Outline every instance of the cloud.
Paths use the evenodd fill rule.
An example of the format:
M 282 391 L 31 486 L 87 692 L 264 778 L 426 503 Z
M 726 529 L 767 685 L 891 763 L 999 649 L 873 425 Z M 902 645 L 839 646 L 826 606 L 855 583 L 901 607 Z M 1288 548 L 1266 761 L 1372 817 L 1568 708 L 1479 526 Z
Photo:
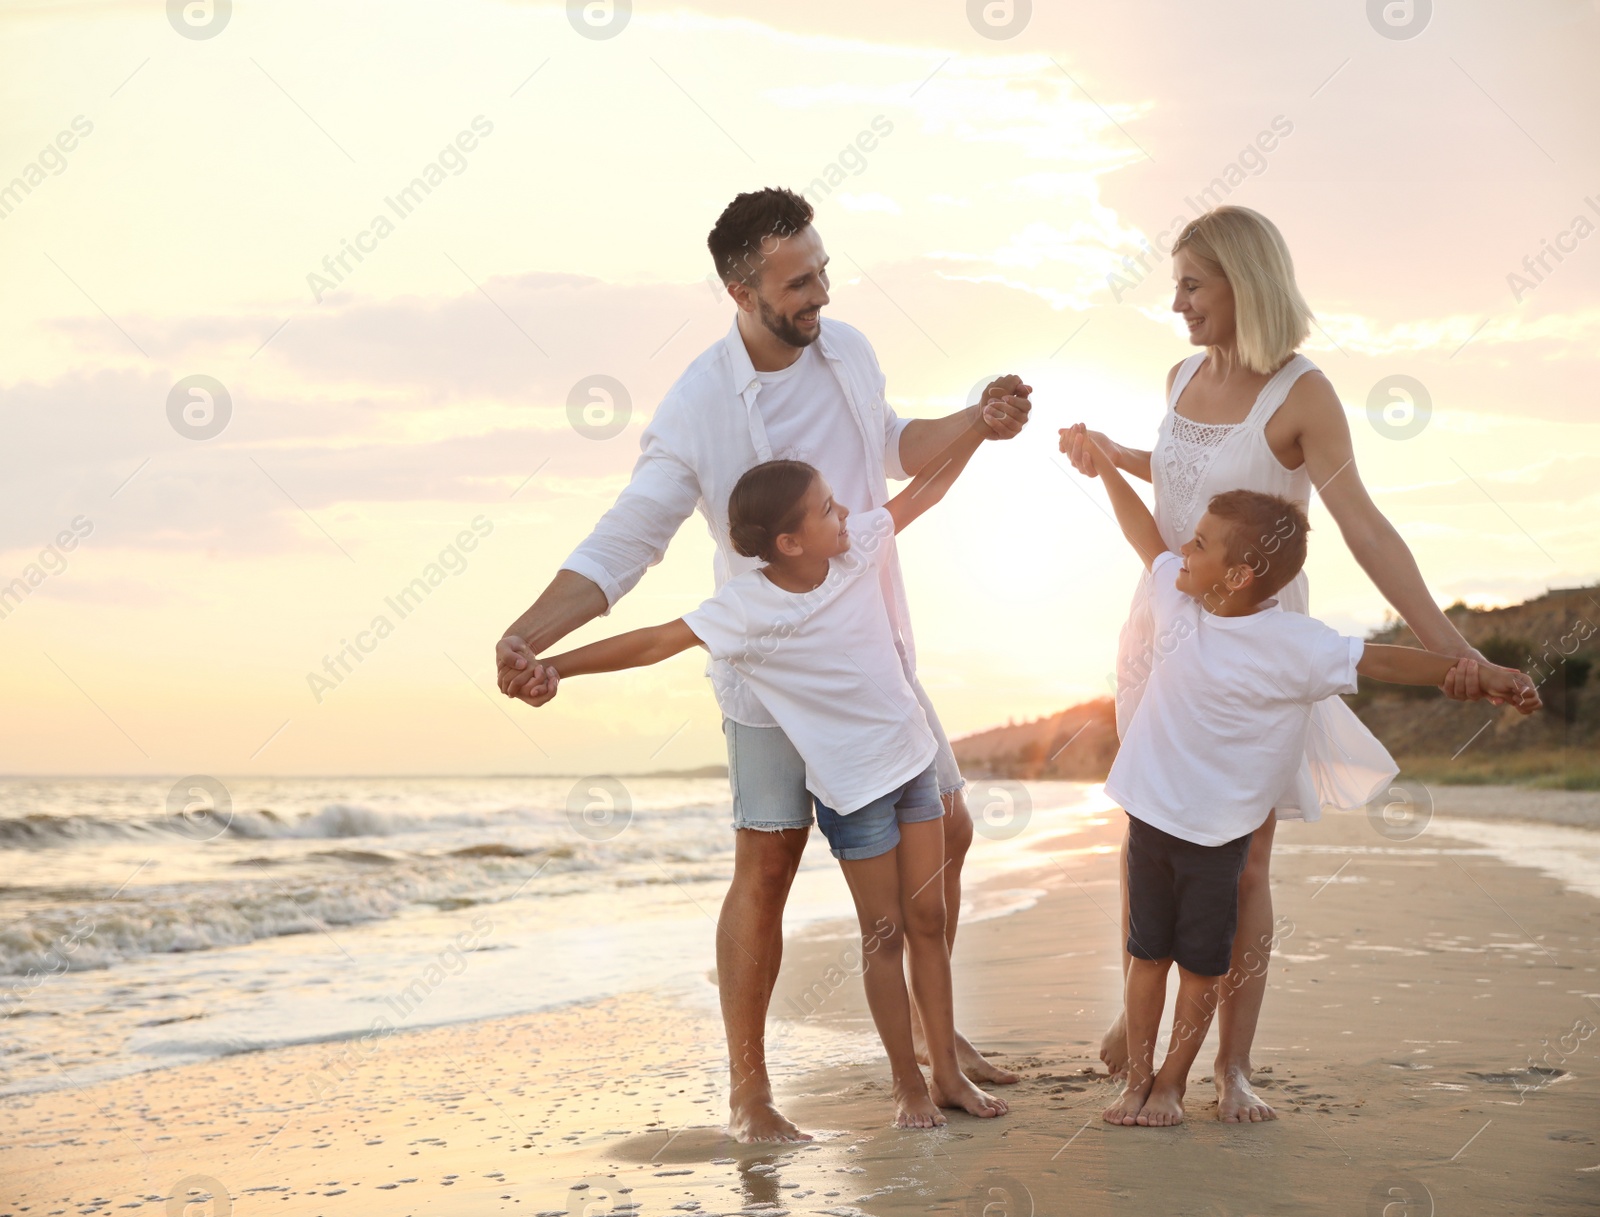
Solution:
M 459 435 L 409 437 L 378 402 L 355 394 L 334 404 L 313 398 L 261 397 L 235 391 L 233 417 L 221 435 L 201 443 L 181 435 L 168 423 L 165 400 L 172 382 L 148 373 L 104 371 L 70 376 L 49 385 L 22 384 L 0 391 L 0 416 L 8 420 L 8 509 L 0 518 L 0 552 L 35 550 L 80 513 L 96 523 L 95 544 L 166 549 L 222 548 L 230 552 L 270 553 L 303 548 L 307 530 L 319 526 L 340 537 L 330 514 L 361 504 L 453 503 L 504 506 L 515 492 L 521 504 L 620 487 L 636 458 L 641 418 L 610 439 L 588 439 L 568 426 L 564 405 L 525 408 L 528 425 L 474 428 L 463 426 Z

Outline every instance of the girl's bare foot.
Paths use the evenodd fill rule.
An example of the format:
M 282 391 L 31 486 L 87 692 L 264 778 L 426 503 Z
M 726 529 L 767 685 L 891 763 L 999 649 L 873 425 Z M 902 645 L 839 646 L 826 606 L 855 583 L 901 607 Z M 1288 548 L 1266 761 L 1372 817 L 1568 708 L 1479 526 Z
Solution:
M 895 1127 L 905 1129 L 924 1129 L 944 1126 L 948 1121 L 933 1099 L 927 1087 L 920 1077 L 904 1087 L 897 1083 L 895 1087 L 896 1110 Z
M 747 1101 L 732 1108 L 728 1125 L 728 1134 L 735 1140 L 742 1143 L 812 1141 L 812 1136 L 801 1131 L 778 1111 L 769 1096 Z
M 1152 1088 L 1152 1080 L 1147 1079 L 1138 1085 L 1130 1078 L 1126 1083 L 1123 1091 L 1117 1102 L 1103 1112 L 1103 1120 L 1114 1125 L 1133 1126 L 1139 1122 L 1138 1118 L 1147 1100 Z
M 935 1077 L 929 1088 L 932 1101 L 940 1108 L 958 1108 L 980 1118 L 991 1118 L 1006 1114 L 1009 1110 L 1008 1104 L 1003 1100 L 990 1095 L 973 1084 L 963 1073 L 952 1080 Z
M 1143 1106 L 1137 1116 L 1137 1123 L 1142 1126 L 1159 1127 L 1175 1126 L 1184 1120 L 1183 1100 L 1183 1086 L 1164 1083 L 1158 1080 L 1151 1089 Z
M 1112 1025 L 1104 1035 L 1099 1053 L 1100 1058 L 1107 1067 L 1110 1076 L 1115 1077 L 1123 1073 L 1127 1067 L 1128 1055 L 1125 1014 L 1120 1010 Z
M 1218 1097 L 1218 1119 L 1224 1122 L 1264 1122 L 1278 1119 L 1276 1111 L 1253 1090 L 1246 1070 L 1238 1066 L 1218 1067 L 1215 1074 L 1215 1081 Z

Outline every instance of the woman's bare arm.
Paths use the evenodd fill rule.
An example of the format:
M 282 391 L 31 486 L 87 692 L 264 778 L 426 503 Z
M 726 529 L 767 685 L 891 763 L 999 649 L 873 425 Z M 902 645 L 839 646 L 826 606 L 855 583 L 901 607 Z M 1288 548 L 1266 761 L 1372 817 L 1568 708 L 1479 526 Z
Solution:
M 1498 701 L 1507 701 L 1523 714 L 1531 714 L 1541 703 L 1536 691 L 1517 670 L 1458 658 L 1416 648 L 1367 643 L 1356 669 L 1360 675 L 1385 682 L 1418 686 L 1442 684 L 1447 673 L 1461 662 L 1478 667 L 1477 677 L 1482 686 Z
M 1070 435 L 1064 428 L 1061 433 L 1066 453 L 1074 467 L 1080 473 L 1089 477 L 1098 477 L 1092 459 L 1085 446 L 1090 441 L 1110 457 L 1119 470 L 1145 481 L 1151 481 L 1151 451 L 1133 449 L 1109 439 L 1103 432 L 1085 431 Z
M 1072 437 L 1065 428 L 1061 433 L 1065 452 L 1077 472 L 1088 477 L 1098 477 L 1093 460 L 1085 445 L 1090 440 L 1111 458 L 1117 468 L 1129 475 L 1147 482 L 1152 481 L 1151 465 L 1152 451 L 1130 448 L 1111 440 L 1102 432 L 1088 430 Z M 1182 362 L 1170 368 L 1167 378 L 1167 400 L 1170 400 L 1172 386 Z
M 1348 422 L 1332 385 L 1319 373 L 1308 373 L 1297 381 L 1285 405 L 1299 422 L 1298 445 L 1311 481 L 1328 508 L 1354 558 L 1426 649 L 1441 654 L 1486 662 L 1443 613 L 1428 590 L 1413 555 L 1403 539 L 1370 498 L 1356 467 Z M 1473 669 L 1468 669 L 1463 680 L 1447 680 L 1444 691 L 1461 699 L 1476 700 L 1485 695 Z

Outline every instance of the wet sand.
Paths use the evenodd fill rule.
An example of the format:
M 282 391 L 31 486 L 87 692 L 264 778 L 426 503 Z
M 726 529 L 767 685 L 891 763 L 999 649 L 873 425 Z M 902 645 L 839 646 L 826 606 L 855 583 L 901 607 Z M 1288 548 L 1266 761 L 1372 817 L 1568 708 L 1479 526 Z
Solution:
M 640 993 L 551 1012 L 334 1044 L 304 1045 L 2 1101 L 0 1214 L 164 1213 L 231 1214 L 778 1213 L 1260 1213 L 1591 1213 L 1600 1205 L 1600 901 L 1431 826 L 1410 842 L 1384 838 L 1364 815 L 1279 827 L 1273 879 L 1281 939 L 1256 1048 L 1257 1085 L 1283 1118 L 1255 1127 L 1217 1124 L 1209 1073 L 1215 1031 L 1191 1076 L 1187 1123 L 1173 1130 L 1107 1127 L 1099 1114 L 1115 1094 L 1095 1050 L 1117 1003 L 1115 818 L 1037 850 L 1038 864 L 988 884 L 1034 896 L 1032 908 L 965 926 L 955 959 L 960 1025 L 1025 1079 L 1005 1092 L 1012 1114 L 986 1122 L 954 1113 L 943 1131 L 893 1131 L 886 1065 L 873 1038 L 845 925 L 815 927 L 788 945 L 774 1011 L 771 1048 L 783 1108 L 819 1139 L 805 1146 L 738 1147 L 721 1134 L 726 1078 L 711 978 L 687 994 Z M 1537 792 L 1511 792 L 1524 818 L 1537 818 Z

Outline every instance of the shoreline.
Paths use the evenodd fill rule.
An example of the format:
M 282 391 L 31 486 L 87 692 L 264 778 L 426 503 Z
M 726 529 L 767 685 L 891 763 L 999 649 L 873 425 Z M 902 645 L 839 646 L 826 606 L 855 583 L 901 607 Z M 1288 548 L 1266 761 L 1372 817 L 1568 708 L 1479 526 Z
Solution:
M 1600 791 L 1586 790 L 1570 791 L 1517 786 L 1462 784 L 1438 784 L 1429 786 L 1435 814 L 1457 818 L 1495 820 L 1514 823 L 1555 825 L 1600 831 Z M 1514 811 L 1505 810 L 1507 802 L 1518 803 Z
M 821 1139 L 806 1146 L 738 1147 L 724 1137 L 726 1067 L 711 979 L 529 1014 L 402 1032 L 378 1041 L 319 1094 L 311 1084 L 339 1042 L 277 1048 L 70 1089 L 8 1097 L 0 1214 L 130 1206 L 160 1213 L 179 1182 L 198 1175 L 230 1193 L 234 1210 L 337 1214 L 663 1212 L 876 1214 L 945 1211 L 1028 1195 L 1040 1213 L 1220 1203 L 1219 1211 L 1361 1211 L 1376 1188 L 1426 1189 L 1441 1211 L 1590 1212 L 1600 1200 L 1600 1089 L 1593 1069 L 1600 1042 L 1578 1031 L 1600 1023 L 1600 904 L 1533 867 L 1513 865 L 1431 827 L 1415 841 L 1387 841 L 1361 814 L 1281 826 L 1273 879 L 1277 914 L 1286 922 L 1257 1041 L 1257 1084 L 1283 1117 L 1270 1125 L 1222 1126 L 1210 1118 L 1209 1044 L 1190 1079 L 1188 1122 L 1176 1129 L 1111 1129 L 1098 1116 L 1113 1094 L 1095 1051 L 1117 1002 L 1115 816 L 1055 851 L 975 885 L 990 906 L 1025 892 L 1027 908 L 965 925 L 955 953 L 958 1024 L 1025 1080 L 1005 1092 L 1012 1114 L 989 1122 L 953 1114 L 945 1130 L 919 1133 L 888 1129 L 888 1074 L 855 976 L 831 981 L 852 942 L 848 924 L 817 924 L 789 941 L 769 1024 L 769 1052 L 783 1109 Z

